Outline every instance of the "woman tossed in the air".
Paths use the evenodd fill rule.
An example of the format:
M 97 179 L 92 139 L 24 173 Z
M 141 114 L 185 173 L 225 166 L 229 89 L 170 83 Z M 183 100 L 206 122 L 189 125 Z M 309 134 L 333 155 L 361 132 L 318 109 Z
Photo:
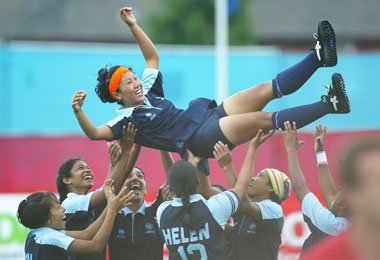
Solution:
M 286 121 L 295 121 L 300 128 L 327 114 L 334 113 L 348 113 L 350 109 L 349 101 L 345 91 L 344 81 L 340 74 L 336 73 L 332 76 L 332 82 L 326 95 L 322 96 L 322 100 L 315 103 L 273 112 L 260 111 L 272 100 L 292 93 L 299 89 L 318 68 L 336 66 L 337 59 L 334 30 L 328 21 L 321 21 L 318 26 L 317 43 L 314 50 L 304 59 L 299 63 L 280 73 L 272 80 L 244 90 L 229 97 L 218 105 L 213 100 L 202 98 L 192 100 L 187 109 L 183 110 L 175 107 L 172 102 L 164 98 L 162 74 L 159 70 L 159 55 L 153 43 L 138 25 L 130 7 L 125 7 L 120 10 L 121 19 L 128 25 L 138 44 L 146 61 L 146 66 L 141 81 L 132 70 L 121 66 L 114 66 L 110 68 L 102 68 L 98 73 L 98 83 L 95 91 L 103 102 L 116 102 L 120 105 L 117 111 L 117 117 L 104 125 L 96 127 L 82 109 L 86 94 L 83 90 L 73 95 L 72 106 L 76 117 L 85 134 L 92 140 L 110 140 L 120 138 L 122 127 L 131 121 L 138 130 L 135 142 L 141 145 L 157 149 L 178 152 L 184 156 L 187 147 L 197 156 L 204 158 L 213 157 L 213 150 L 214 144 L 220 141 L 228 145 L 230 149 L 253 138 L 261 128 L 265 133 L 271 129 L 280 129 Z M 194 78 L 198 74 L 194 69 Z M 199 82 L 203 84 L 200 77 Z

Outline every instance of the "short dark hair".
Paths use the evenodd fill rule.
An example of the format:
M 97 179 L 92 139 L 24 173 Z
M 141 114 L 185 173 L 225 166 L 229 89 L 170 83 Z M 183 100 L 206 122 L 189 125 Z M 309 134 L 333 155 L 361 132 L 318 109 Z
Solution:
M 30 195 L 25 199 L 21 201 L 18 208 L 17 215 L 18 221 L 26 227 L 31 228 L 38 228 L 44 226 L 49 219 L 49 213 L 54 201 L 58 203 L 57 199 L 53 193 L 45 191 L 39 191 L 41 192 L 36 192 Z
M 379 151 L 380 153 L 380 139 L 368 139 L 364 140 L 358 141 L 351 145 L 343 156 L 342 163 L 342 174 L 343 184 L 348 187 L 353 187 L 358 184 L 359 180 L 357 165 L 357 159 L 364 154 L 372 152 Z

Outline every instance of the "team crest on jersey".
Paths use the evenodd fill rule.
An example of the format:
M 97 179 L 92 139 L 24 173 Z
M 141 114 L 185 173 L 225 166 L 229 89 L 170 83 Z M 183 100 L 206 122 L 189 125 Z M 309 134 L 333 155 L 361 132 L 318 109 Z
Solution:
M 120 228 L 120 230 L 119 228 L 116 236 L 118 238 L 125 238 L 126 232 L 124 229 Z
M 153 120 L 156 116 L 156 114 L 148 112 L 148 113 L 145 114 L 145 116 L 149 118 L 151 120 Z
M 151 233 L 155 233 L 154 226 L 152 223 L 145 223 L 145 233 L 147 234 Z
M 254 223 L 252 223 L 248 225 L 247 232 L 249 234 L 255 234 L 256 230 L 256 224 Z

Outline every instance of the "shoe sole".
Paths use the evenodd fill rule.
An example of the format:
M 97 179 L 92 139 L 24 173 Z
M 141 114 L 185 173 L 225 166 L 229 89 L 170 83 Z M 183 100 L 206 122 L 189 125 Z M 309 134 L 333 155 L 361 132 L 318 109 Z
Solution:
M 322 46 L 323 50 L 323 64 L 327 67 L 335 66 L 336 65 L 338 60 L 337 56 L 336 45 L 336 41 L 335 32 L 331 24 L 326 20 L 322 20 L 318 25 L 318 37 L 321 43 L 322 42 L 323 42 Z
M 344 80 L 341 74 L 337 73 L 334 73 L 332 77 L 333 93 L 337 98 L 339 102 L 338 105 L 338 109 L 339 110 L 334 113 L 344 114 L 349 113 L 351 109 L 350 108 L 350 102 L 348 96 L 346 92 Z

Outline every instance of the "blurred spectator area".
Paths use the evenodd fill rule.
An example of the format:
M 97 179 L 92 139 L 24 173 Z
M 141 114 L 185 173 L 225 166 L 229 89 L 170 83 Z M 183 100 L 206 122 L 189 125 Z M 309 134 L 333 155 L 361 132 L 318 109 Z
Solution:
M 159 14 L 163 8 L 171 8 L 165 4 L 165 0 L 118 1 L 114 0 L 107 1 L 101 0 L 67 0 L 63 1 L 55 0 L 30 1 L 24 0 L 11 1 L 7 0 L 0 0 L 0 39 L 4 41 L 19 40 L 30 40 L 102 42 L 133 42 L 132 35 L 125 30 L 124 25 L 120 21 L 118 10 L 121 6 L 131 5 L 138 20 L 142 27 L 148 29 L 149 23 L 149 16 L 153 14 Z M 313 41 L 312 34 L 316 29 L 317 22 L 321 19 L 329 19 L 339 33 L 339 43 L 349 50 L 367 50 L 380 48 L 380 0 L 322 0 L 316 1 L 294 0 L 250 0 L 246 11 L 252 25 L 252 31 L 246 33 L 252 34 L 252 44 L 275 45 L 281 46 L 285 49 L 309 46 Z M 240 0 L 230 0 L 238 4 Z M 178 18 L 180 23 L 181 17 Z

